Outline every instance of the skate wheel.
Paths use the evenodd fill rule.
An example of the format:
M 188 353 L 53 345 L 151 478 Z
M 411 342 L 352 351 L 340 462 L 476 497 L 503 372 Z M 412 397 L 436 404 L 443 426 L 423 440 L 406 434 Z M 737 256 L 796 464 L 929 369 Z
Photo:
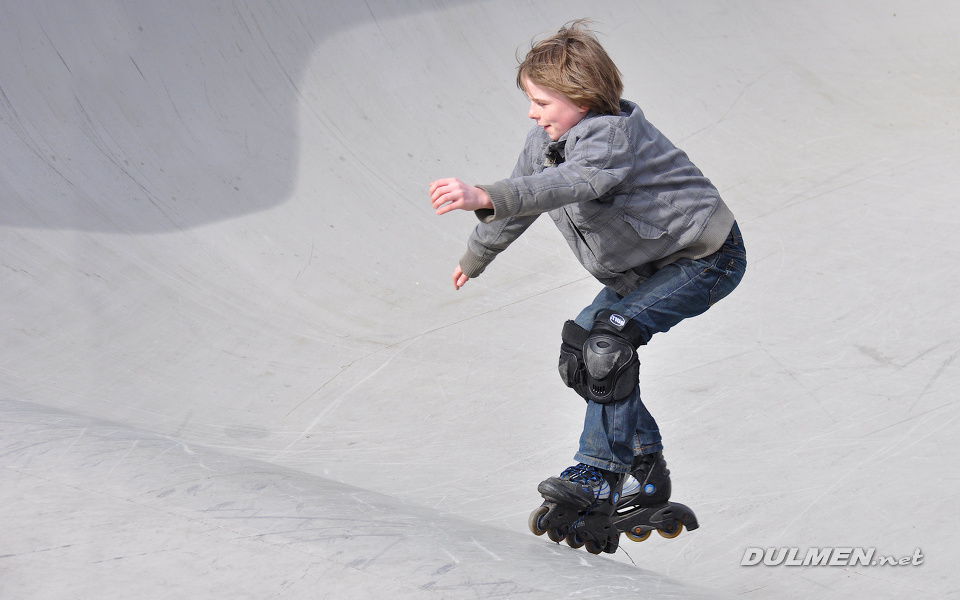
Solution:
M 564 535 L 562 535 L 560 530 L 555 528 L 547 529 L 547 534 L 549 538 L 552 542 L 559 543 L 564 540 Z
M 548 532 L 547 528 L 542 527 L 542 518 L 549 512 L 549 508 L 546 506 L 541 506 L 531 512 L 531 513 L 528 519 L 528 526 L 531 532 L 535 535 L 540 536 Z M 550 538 L 553 539 L 552 529 Z
M 642 542 L 648 539 L 653 531 L 649 530 L 642 530 L 639 526 L 632 531 L 626 531 L 625 534 L 630 541 L 637 542 Z
M 584 545 L 584 541 L 575 533 L 569 533 L 566 537 L 566 542 L 568 546 L 575 549 L 579 549 Z
M 585 543 L 585 547 L 588 552 L 595 555 L 603 553 L 603 547 L 594 541 L 590 540 Z
M 683 528 L 682 523 L 678 521 L 674 521 L 673 526 L 667 529 L 657 529 L 658 533 L 663 537 L 668 539 L 672 539 L 678 536 L 682 532 Z

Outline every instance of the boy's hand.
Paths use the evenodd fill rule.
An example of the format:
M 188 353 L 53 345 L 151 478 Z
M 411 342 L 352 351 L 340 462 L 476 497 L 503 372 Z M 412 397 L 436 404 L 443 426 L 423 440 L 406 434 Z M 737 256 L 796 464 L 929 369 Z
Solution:
M 458 265 L 453 273 L 453 281 L 456 289 L 458 290 L 470 279 L 463 272 L 460 266 Z
M 493 209 L 494 207 L 487 193 L 479 188 L 468 185 L 455 178 L 444 178 L 432 182 L 429 189 L 432 205 L 438 216 L 457 209 L 471 211 L 482 209 Z

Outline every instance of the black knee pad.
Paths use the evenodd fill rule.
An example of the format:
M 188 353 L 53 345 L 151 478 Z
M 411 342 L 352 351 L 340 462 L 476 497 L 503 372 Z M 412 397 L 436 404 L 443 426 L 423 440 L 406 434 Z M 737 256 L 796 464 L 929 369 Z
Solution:
M 562 342 L 560 350 L 559 367 L 560 376 L 565 385 L 575 390 L 578 394 L 587 399 L 585 383 L 585 368 L 583 360 L 583 347 L 589 336 L 589 332 L 578 325 L 574 321 L 568 320 L 564 325 L 562 332 Z
M 584 397 L 601 404 L 623 400 L 633 392 L 639 381 L 639 362 L 637 348 L 645 342 L 639 327 L 624 316 L 608 309 L 598 313 L 591 331 L 583 346 L 584 386 L 586 393 Z

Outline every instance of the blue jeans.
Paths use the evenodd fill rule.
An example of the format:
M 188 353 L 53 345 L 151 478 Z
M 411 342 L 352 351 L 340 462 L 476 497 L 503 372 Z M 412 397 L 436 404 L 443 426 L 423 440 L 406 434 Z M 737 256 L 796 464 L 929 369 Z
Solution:
M 742 279 L 746 266 L 746 254 L 739 228 L 735 222 L 729 236 L 719 251 L 702 259 L 681 259 L 657 271 L 632 292 L 622 297 L 609 288 L 604 288 L 590 305 L 583 310 L 576 319 L 576 323 L 588 331 L 592 329 L 595 317 L 601 310 L 610 309 L 630 319 L 640 327 L 646 343 L 656 333 L 665 332 L 684 319 L 701 314 L 718 301 L 730 294 Z M 583 431 L 575 460 L 605 470 L 623 473 L 629 471 L 635 454 L 647 454 L 663 450 L 662 441 L 657 423 L 642 402 L 639 385 L 625 400 L 604 404 L 588 401 Z

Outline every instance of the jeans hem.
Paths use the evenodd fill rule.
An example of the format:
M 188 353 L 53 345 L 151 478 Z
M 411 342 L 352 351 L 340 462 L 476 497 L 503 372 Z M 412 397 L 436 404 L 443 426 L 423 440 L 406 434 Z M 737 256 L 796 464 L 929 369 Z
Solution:
M 663 444 L 661 443 L 651 445 L 647 446 L 635 446 L 634 451 L 636 455 L 645 455 L 663 451 Z
M 580 453 L 577 453 L 573 458 L 578 462 L 604 470 L 616 473 L 629 473 L 632 465 L 624 465 L 587 456 Z

